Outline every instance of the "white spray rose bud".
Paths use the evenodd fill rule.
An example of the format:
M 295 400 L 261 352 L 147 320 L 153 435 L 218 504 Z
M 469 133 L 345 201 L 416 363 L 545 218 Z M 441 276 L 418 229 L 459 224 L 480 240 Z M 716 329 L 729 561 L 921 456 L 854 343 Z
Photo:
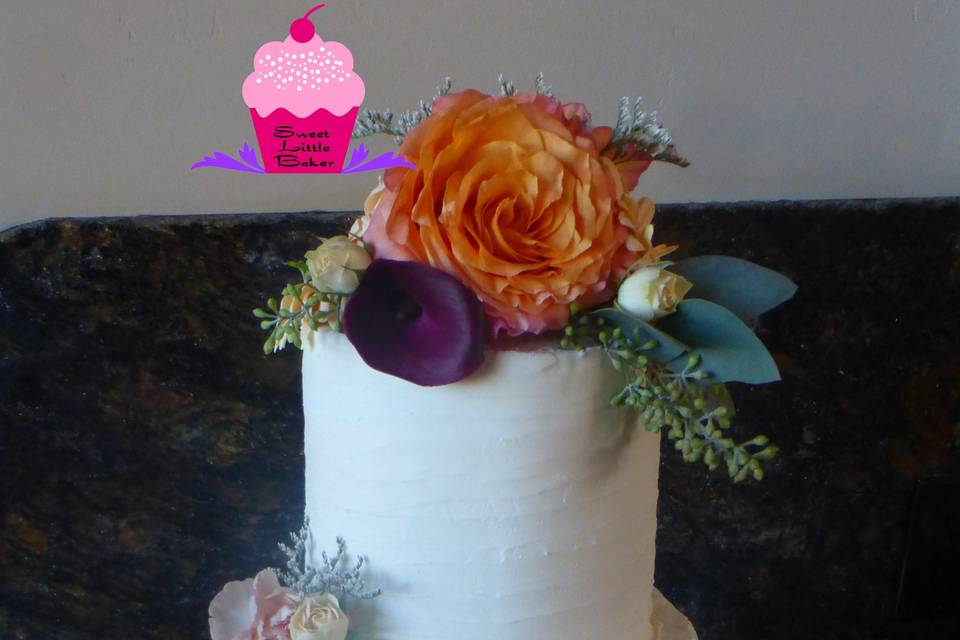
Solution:
M 661 267 L 652 266 L 639 269 L 628 277 L 620 286 L 617 298 L 618 305 L 628 313 L 647 322 L 674 312 L 678 304 L 693 286 L 688 280 Z
M 330 594 L 322 594 L 304 598 L 290 620 L 289 629 L 291 640 L 344 640 L 349 627 L 349 621 L 346 615 L 340 608 L 337 598 Z
M 316 249 L 305 254 L 312 285 L 322 292 L 351 293 L 356 289 L 359 283 L 359 276 L 356 271 L 366 269 L 372 261 L 370 254 L 363 248 L 350 240 L 347 236 L 335 236 L 325 241 Z

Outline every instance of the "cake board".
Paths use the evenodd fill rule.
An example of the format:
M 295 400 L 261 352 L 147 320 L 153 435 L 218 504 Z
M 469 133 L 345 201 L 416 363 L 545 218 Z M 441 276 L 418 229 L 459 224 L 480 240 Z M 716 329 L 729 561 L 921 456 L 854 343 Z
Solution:
M 653 603 L 652 608 L 651 625 L 653 629 L 653 640 L 698 640 L 697 634 L 689 620 L 664 596 L 655 588 L 652 595 Z

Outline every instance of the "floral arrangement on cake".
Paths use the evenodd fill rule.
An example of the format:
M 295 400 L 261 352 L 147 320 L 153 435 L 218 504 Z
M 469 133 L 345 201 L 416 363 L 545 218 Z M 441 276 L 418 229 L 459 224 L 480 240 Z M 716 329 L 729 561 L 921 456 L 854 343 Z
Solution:
M 254 312 L 270 335 L 263 346 L 266 354 L 310 341 L 316 331 L 342 331 L 369 367 L 423 386 L 455 384 L 480 368 L 486 351 L 526 335 L 554 335 L 562 349 L 601 348 L 624 377 L 624 385 L 610 403 L 636 408 L 645 429 L 666 434 L 687 462 L 702 461 L 711 471 L 723 467 L 734 481 L 763 478 L 763 463 L 778 451 L 763 435 L 736 443 L 728 434 L 734 409 L 726 382 L 759 384 L 780 380 L 774 360 L 750 327 L 757 317 L 791 298 L 797 288 L 789 279 L 767 268 L 732 257 L 703 256 L 672 262 L 665 258 L 676 248 L 653 242 L 654 203 L 632 195 L 642 174 L 656 161 L 687 166 L 655 114 L 644 112 L 641 101 L 622 98 L 615 126 L 594 126 L 586 105 L 559 101 L 539 75 L 535 91 L 520 93 L 502 77 L 494 96 L 472 90 L 452 93 L 449 79 L 442 83 L 433 100 L 398 116 L 388 111 L 365 111 L 359 117 L 353 136 L 394 135 L 402 157 L 412 165 L 389 168 L 364 202 L 364 212 L 347 235 L 327 239 L 292 265 L 301 272 L 301 281 L 284 287 L 281 298 Z
M 404 165 L 387 169 L 348 234 L 328 238 L 291 265 L 301 276 L 254 314 L 268 333 L 264 353 L 311 344 L 319 331 L 342 332 L 369 367 L 421 386 L 453 385 L 477 372 L 489 349 L 503 349 L 526 336 L 554 336 L 556 347 L 569 350 L 602 349 L 624 382 L 609 403 L 635 409 L 645 430 L 666 433 L 686 462 L 703 462 L 711 471 L 722 467 L 735 482 L 763 479 L 763 464 L 778 451 L 763 435 L 737 443 L 728 435 L 734 408 L 725 383 L 762 384 L 780 379 L 774 360 L 750 327 L 760 315 L 793 297 L 796 287 L 788 278 L 761 266 L 731 257 L 703 256 L 672 262 L 665 258 L 677 247 L 654 243 L 654 204 L 632 195 L 642 174 L 656 161 L 687 166 L 655 114 L 644 112 L 641 101 L 622 98 L 615 126 L 594 126 L 586 105 L 559 101 L 540 75 L 534 92 L 520 93 L 502 77 L 493 96 L 473 90 L 452 93 L 449 79 L 442 83 L 433 100 L 410 112 L 364 111 L 357 120 L 354 137 L 382 134 L 395 136 Z M 348 619 L 349 602 L 377 597 L 381 592 L 367 590 L 360 576 L 364 558 L 348 563 L 343 539 L 333 557 L 321 554 L 320 566 L 312 566 L 308 523 L 282 549 L 287 571 L 263 570 L 254 578 L 227 584 L 209 607 L 212 639 L 340 640 L 357 636 Z
M 211 640 L 343 640 L 348 636 L 349 619 L 341 607 L 350 599 L 366 600 L 378 597 L 380 590 L 368 591 L 361 576 L 365 562 L 362 556 L 351 567 L 347 568 L 346 542 L 342 539 L 337 540 L 338 550 L 332 557 L 323 551 L 320 567 L 312 566 L 308 563 L 309 523 L 306 519 L 303 528 L 291 535 L 292 546 L 280 543 L 279 548 L 286 558 L 286 572 L 270 568 L 262 570 L 253 578 L 227 583 L 209 606 Z

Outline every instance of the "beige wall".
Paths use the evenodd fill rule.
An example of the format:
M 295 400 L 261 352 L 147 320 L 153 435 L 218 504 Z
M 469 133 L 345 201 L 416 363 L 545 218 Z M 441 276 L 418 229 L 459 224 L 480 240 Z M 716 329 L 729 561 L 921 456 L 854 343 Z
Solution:
M 960 0 L 592 0 L 375 0 L 335 0 L 315 15 L 320 35 L 348 43 L 367 86 L 367 107 L 408 107 L 429 94 L 442 75 L 451 74 L 457 85 L 491 89 L 500 70 L 521 83 L 542 69 L 561 97 L 588 101 L 599 123 L 613 118 L 618 95 L 641 92 L 660 112 L 694 166 L 685 171 L 667 166 L 654 168 L 643 181 L 645 192 L 662 201 L 948 195 L 960 193 Z M 47 216 L 172 212 L 356 209 L 373 176 L 250 176 L 217 171 L 189 172 L 189 165 L 211 149 L 232 150 L 253 131 L 239 91 L 260 43 L 284 36 L 289 22 L 310 6 L 309 0 L 0 0 L 0 228 Z

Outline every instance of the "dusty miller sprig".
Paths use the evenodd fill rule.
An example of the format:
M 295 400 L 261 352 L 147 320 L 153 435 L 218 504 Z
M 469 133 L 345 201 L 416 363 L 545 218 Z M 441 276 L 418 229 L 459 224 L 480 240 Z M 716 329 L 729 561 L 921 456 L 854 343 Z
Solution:
M 645 429 L 655 432 L 667 429 L 667 435 L 686 462 L 703 462 L 712 472 L 724 464 L 729 476 L 737 483 L 750 478 L 761 480 L 764 476 L 762 463 L 776 456 L 778 450 L 763 434 L 738 444 L 725 433 L 730 429 L 733 405 L 724 385 L 710 382 L 709 376 L 700 366 L 700 356 L 690 356 L 681 372 L 671 371 L 666 365 L 652 360 L 645 355 L 657 346 L 655 340 L 640 344 L 637 339 L 624 335 L 620 328 L 607 326 L 603 318 L 574 315 L 560 344 L 565 349 L 583 349 L 592 344 L 602 347 L 615 368 L 626 376 L 626 385 L 609 400 L 613 406 L 629 406 L 636 410 Z
M 405 136 L 409 133 L 425 119 L 432 114 L 433 103 L 450 92 L 452 88 L 452 80 L 447 76 L 438 86 L 432 99 L 428 101 L 420 100 L 418 109 L 401 113 L 398 117 L 389 109 L 381 111 L 369 110 L 364 110 L 357 120 L 353 134 L 354 139 L 380 134 L 385 134 L 394 136 L 396 144 L 400 144 Z
M 631 146 L 650 155 L 653 159 L 675 164 L 682 167 L 689 166 L 689 162 L 678 153 L 671 136 L 664 126 L 659 122 L 656 111 L 648 112 L 643 109 L 642 98 L 636 97 L 631 110 L 631 99 L 623 96 L 619 102 L 618 115 L 612 139 L 607 148 L 612 148 L 617 154 L 626 153 L 627 148 Z
M 309 526 L 309 519 L 305 516 L 303 525 L 300 530 L 290 534 L 292 547 L 280 542 L 278 546 L 281 552 L 286 558 L 286 571 L 277 572 L 279 579 L 287 586 L 297 591 L 301 597 L 313 593 L 329 593 L 335 595 L 341 601 L 349 597 L 364 600 L 372 599 L 381 595 L 381 590 L 368 591 L 361 574 L 366 561 L 361 555 L 352 567 L 340 566 L 346 563 L 346 544 L 343 538 L 337 537 L 337 552 L 331 557 L 325 551 L 321 552 L 321 566 L 314 567 L 309 564 L 307 551 L 311 541 Z

